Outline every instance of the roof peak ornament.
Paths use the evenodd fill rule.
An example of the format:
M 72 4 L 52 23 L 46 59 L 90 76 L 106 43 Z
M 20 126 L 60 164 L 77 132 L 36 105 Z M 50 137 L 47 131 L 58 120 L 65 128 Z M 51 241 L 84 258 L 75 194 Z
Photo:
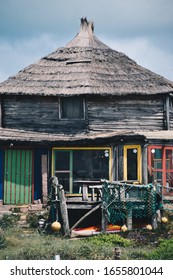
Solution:
M 92 21 L 88 21 L 86 17 L 82 17 L 81 20 L 80 32 L 85 32 L 94 33 L 94 23 Z

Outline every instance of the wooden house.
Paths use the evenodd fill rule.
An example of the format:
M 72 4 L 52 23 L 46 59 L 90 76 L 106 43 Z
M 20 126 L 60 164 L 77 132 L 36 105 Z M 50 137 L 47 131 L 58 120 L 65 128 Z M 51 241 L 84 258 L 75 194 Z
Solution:
M 135 182 L 139 184 L 146 184 L 154 180 L 163 185 L 165 194 L 169 195 L 173 194 L 173 142 L 173 82 L 142 67 L 124 54 L 114 50 L 101 42 L 94 34 L 94 26 L 92 22 L 88 22 L 86 18 L 82 18 L 79 34 L 65 46 L 42 58 L 0 84 L 0 199 L 2 204 L 31 204 L 39 201 L 46 203 L 49 190 L 49 179 L 53 176 L 57 176 L 64 187 L 66 194 L 70 197 L 74 194 L 81 195 L 81 182 L 89 181 L 93 184 L 101 179 Z M 89 209 L 85 202 L 82 207 Z

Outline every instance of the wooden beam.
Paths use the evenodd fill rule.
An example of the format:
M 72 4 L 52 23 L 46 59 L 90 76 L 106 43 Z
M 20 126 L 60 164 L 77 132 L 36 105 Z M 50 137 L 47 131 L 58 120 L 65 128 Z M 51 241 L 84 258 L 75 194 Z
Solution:
M 148 154 L 147 149 L 148 145 L 145 144 L 142 148 L 142 183 L 145 185 L 149 184 L 148 183 L 148 165 L 147 158 Z
M 42 155 L 41 158 L 41 165 L 42 181 L 42 196 L 43 204 L 47 203 L 48 199 L 48 192 L 47 188 L 48 184 L 48 179 L 47 168 L 48 170 L 47 165 L 47 155 Z
M 165 100 L 166 104 L 166 130 L 170 130 L 170 98 L 168 95 L 166 98 L 166 102 Z
M 71 227 L 70 232 L 81 222 L 87 217 L 93 213 L 94 212 L 101 207 L 102 203 L 99 204 L 92 209 L 83 216 Z
M 69 225 L 68 212 L 66 203 L 66 199 L 64 190 L 62 186 L 60 185 L 58 185 L 59 191 L 60 208 L 60 209 L 63 222 L 63 227 L 64 233 L 65 235 L 69 235 Z

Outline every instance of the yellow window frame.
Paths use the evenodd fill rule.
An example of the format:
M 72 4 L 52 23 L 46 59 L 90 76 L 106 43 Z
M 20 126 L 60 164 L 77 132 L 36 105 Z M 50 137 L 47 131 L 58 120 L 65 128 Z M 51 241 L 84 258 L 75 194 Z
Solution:
M 137 181 L 141 183 L 142 179 L 142 167 L 141 160 L 142 156 L 141 151 L 141 146 L 139 145 L 125 145 L 124 148 L 124 180 L 127 181 L 127 153 L 128 149 L 137 149 Z M 134 181 L 136 181 L 135 178 Z

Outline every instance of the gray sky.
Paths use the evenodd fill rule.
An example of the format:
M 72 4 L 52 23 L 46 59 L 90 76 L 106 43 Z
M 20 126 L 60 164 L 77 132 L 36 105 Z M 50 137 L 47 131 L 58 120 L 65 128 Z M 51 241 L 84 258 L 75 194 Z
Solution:
M 173 0 L 75 0 L 0 0 L 0 82 L 15 74 L 25 67 L 35 62 L 42 57 L 49 54 L 56 49 L 65 45 L 78 34 L 80 23 L 80 18 L 85 16 L 89 20 L 94 21 L 95 29 L 95 34 L 101 41 L 117 51 L 123 52 L 139 64 L 173 81 Z

